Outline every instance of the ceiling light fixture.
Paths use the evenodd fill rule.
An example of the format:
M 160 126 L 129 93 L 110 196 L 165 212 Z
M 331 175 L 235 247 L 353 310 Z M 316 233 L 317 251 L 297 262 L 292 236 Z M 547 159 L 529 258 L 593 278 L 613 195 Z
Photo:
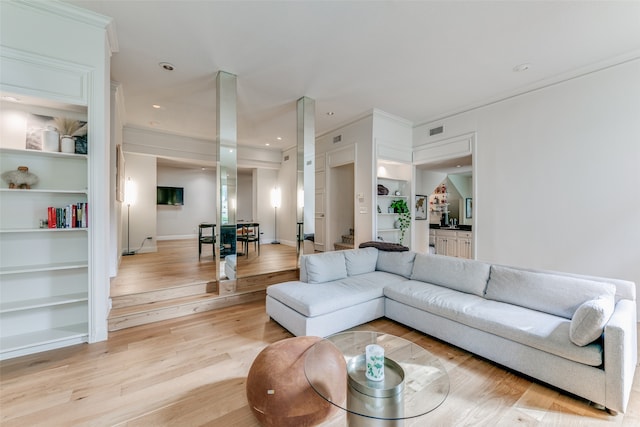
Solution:
M 155 109 L 160 109 L 161 107 L 161 106 L 157 104 L 153 104 L 152 107 Z
M 281 137 L 280 136 L 276 137 L 277 140 L 280 141 L 284 138 Z
M 522 64 L 516 65 L 513 69 L 514 72 L 521 72 L 526 71 L 530 69 L 531 65 L 530 63 L 524 63 Z
M 330 111 L 326 113 L 328 116 L 333 116 L 335 113 L 332 111 Z
M 166 62 L 160 62 L 158 65 L 163 69 L 167 71 L 174 71 L 175 69 L 174 65 L 170 63 Z
M 270 143 L 265 143 L 265 146 L 270 146 Z

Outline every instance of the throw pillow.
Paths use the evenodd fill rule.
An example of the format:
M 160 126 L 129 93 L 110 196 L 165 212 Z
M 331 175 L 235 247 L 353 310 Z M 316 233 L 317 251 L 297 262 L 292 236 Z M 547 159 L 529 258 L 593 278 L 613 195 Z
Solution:
M 604 327 L 613 313 L 615 302 L 613 295 L 603 295 L 598 298 L 586 301 L 577 309 L 571 321 L 570 328 L 570 338 L 573 343 L 579 346 L 584 346 L 596 340 L 602 335 Z

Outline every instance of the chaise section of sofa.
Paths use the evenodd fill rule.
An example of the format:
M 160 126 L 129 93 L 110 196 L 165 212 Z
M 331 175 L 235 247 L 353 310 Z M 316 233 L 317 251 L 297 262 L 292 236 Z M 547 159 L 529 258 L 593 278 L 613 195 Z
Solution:
M 378 250 L 374 248 L 366 248 L 301 256 L 300 281 L 294 281 L 268 286 L 267 291 L 266 306 L 267 314 L 295 335 L 327 336 L 384 316 L 384 288 L 408 280 L 405 276 L 395 273 L 400 272 L 408 276 L 411 271 L 414 254 L 404 256 L 404 262 L 398 263 L 395 256 L 389 263 L 388 271 L 376 270 L 378 262 Z M 385 268 L 383 255 L 380 260 L 381 268 Z

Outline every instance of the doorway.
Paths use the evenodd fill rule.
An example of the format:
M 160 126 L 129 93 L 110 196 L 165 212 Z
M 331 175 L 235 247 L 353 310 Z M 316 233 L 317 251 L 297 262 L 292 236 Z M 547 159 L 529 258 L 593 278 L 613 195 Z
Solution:
M 354 236 L 355 212 L 355 170 L 354 163 L 349 163 L 338 166 L 332 167 L 329 170 L 330 191 L 328 192 L 329 198 L 329 213 L 328 218 L 329 229 L 326 237 L 326 241 L 330 246 L 329 250 L 353 247 Z

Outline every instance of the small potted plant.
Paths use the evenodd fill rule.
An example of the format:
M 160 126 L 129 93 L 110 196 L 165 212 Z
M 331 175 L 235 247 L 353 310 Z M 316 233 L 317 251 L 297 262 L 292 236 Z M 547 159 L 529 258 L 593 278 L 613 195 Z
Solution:
M 403 199 L 393 200 L 389 207 L 393 208 L 394 212 L 400 214 L 397 221 L 400 232 L 400 237 L 399 241 L 402 245 L 405 236 L 406 230 L 410 227 L 411 216 L 406 201 Z

